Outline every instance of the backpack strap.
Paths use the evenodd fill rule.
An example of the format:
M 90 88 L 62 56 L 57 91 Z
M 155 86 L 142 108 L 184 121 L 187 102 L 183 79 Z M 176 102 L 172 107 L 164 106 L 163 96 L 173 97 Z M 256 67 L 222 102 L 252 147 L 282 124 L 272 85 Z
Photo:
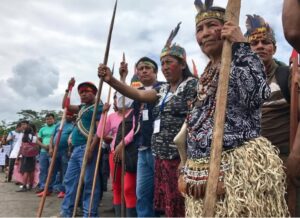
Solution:
M 290 74 L 290 70 L 288 66 L 278 66 L 278 67 L 275 71 L 275 77 L 278 83 L 281 90 L 281 92 L 288 103 L 290 103 L 290 91 L 288 86 Z

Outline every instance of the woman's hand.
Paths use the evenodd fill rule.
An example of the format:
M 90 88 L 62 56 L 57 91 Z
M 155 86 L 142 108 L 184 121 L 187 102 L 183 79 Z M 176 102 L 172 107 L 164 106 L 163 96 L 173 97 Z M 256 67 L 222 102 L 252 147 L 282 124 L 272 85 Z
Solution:
M 244 36 L 241 31 L 240 27 L 233 23 L 234 22 L 228 21 L 226 21 L 221 31 L 221 37 L 230 41 L 231 42 L 247 42 L 246 38 Z
M 187 185 L 185 181 L 184 180 L 183 175 L 179 175 L 178 182 L 178 189 L 180 193 L 184 196 L 186 194 L 187 190 Z
M 102 114 L 103 113 L 107 113 L 109 110 L 111 105 L 107 103 L 106 102 L 103 106 Z
M 110 69 L 106 65 L 102 64 L 100 64 L 98 68 L 98 76 L 101 80 L 101 77 L 105 82 L 109 83 L 112 78 L 113 77 Z
M 114 153 L 114 157 L 112 158 L 114 158 L 114 162 L 116 163 L 122 160 L 122 151 L 124 146 L 122 142 L 120 142 L 117 146 Z

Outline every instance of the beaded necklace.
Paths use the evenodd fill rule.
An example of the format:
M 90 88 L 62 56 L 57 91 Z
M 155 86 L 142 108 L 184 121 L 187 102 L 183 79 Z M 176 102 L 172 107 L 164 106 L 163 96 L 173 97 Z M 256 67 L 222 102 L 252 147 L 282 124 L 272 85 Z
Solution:
M 188 132 L 191 133 L 197 131 L 208 118 L 213 117 L 215 109 L 216 103 L 216 94 L 217 88 L 220 69 L 220 63 L 214 66 L 212 66 L 211 62 L 210 62 L 205 69 L 204 73 L 201 76 L 198 83 L 197 92 L 197 99 L 195 103 L 194 101 L 194 106 L 199 107 L 201 107 L 204 103 L 208 105 L 208 108 L 200 114 L 200 120 L 197 121 L 199 122 L 194 123 L 188 127 Z M 197 139 L 192 135 L 194 134 L 189 134 L 192 140 L 194 140 L 198 141 L 202 139 Z M 189 113 L 188 117 L 187 118 L 189 122 L 192 118 L 191 112 Z
M 220 64 L 214 65 L 216 66 L 211 66 L 211 61 L 206 68 L 204 72 L 201 76 L 199 80 L 197 92 L 197 97 L 200 102 L 204 101 L 208 96 L 217 94 L 216 93 L 217 85 L 215 82 L 217 81 L 220 68 Z

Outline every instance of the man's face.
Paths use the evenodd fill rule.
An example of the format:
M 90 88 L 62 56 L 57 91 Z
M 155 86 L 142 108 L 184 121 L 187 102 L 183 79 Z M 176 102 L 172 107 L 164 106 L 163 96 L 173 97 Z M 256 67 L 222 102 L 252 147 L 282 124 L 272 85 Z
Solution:
M 82 103 L 88 104 L 92 104 L 94 102 L 95 98 L 95 94 L 91 91 L 87 89 L 85 89 L 79 92 L 79 94 L 80 98 Z
M 146 63 L 148 62 L 140 62 L 137 67 L 137 75 L 140 81 L 144 86 L 148 86 L 153 85 L 153 84 L 156 80 L 156 74 L 153 67 L 149 64 Z
M 212 18 L 201 21 L 197 24 L 196 29 L 196 38 L 199 45 L 203 53 L 207 55 L 209 57 L 213 55 L 222 50 L 223 42 L 221 38 L 221 31 L 223 27 L 223 26 L 222 22 L 217 19 Z
M 55 121 L 54 118 L 55 117 L 49 116 L 47 117 L 46 118 L 46 124 L 49 126 L 53 125 Z
M 73 121 L 73 117 L 75 116 L 67 114 L 66 117 L 67 122 L 72 122 Z
M 270 39 L 266 38 L 260 38 L 250 41 L 251 50 L 258 54 L 261 59 L 264 63 L 268 63 L 269 62 L 273 59 L 273 55 L 275 54 L 276 50 L 276 48 L 274 44 Z

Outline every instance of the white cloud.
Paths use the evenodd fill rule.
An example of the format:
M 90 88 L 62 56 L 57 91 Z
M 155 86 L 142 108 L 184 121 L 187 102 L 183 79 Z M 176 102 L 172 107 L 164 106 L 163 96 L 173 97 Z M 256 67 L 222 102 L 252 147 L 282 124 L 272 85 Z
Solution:
M 12 76 L 7 81 L 8 85 L 18 94 L 22 97 L 32 100 L 42 98 L 46 98 L 51 95 L 58 85 L 59 72 L 54 65 L 50 63 L 45 59 L 41 58 L 39 59 L 28 59 L 23 61 L 15 66 L 12 71 Z
M 2 0 L 0 6 L 0 64 L 1 68 L 0 81 L 2 97 L 0 99 L 0 120 L 6 120 L 10 121 L 17 118 L 16 112 L 29 108 L 37 110 L 46 109 L 60 109 L 62 96 L 70 78 L 74 76 L 78 84 L 84 81 L 92 81 L 98 86 L 97 69 L 98 65 L 103 59 L 107 37 L 114 1 L 100 0 L 46 0 L 42 1 L 34 0 L 21 1 L 17 0 Z M 190 67 L 192 58 L 196 62 L 199 72 L 203 71 L 208 59 L 202 54 L 195 40 L 194 18 L 196 13 L 192 0 L 144 0 L 140 1 L 134 0 L 119 0 L 112 40 L 109 61 L 110 67 L 115 62 L 117 70 L 123 51 L 129 64 L 129 70 L 133 71 L 134 63 L 142 56 L 150 56 L 159 63 L 159 55 L 171 29 L 175 27 L 178 22 L 182 21 L 181 29 L 174 40 L 186 49 Z M 275 57 L 287 63 L 291 48 L 284 40 L 281 21 L 281 15 L 282 1 L 273 1 L 271 5 L 269 0 L 254 0 L 252 1 L 242 1 L 240 21 L 242 31 L 245 32 L 245 24 L 246 14 L 258 14 L 264 17 L 274 29 L 278 43 Z M 28 62 L 28 60 L 37 61 L 36 66 L 44 66 L 42 74 Z M 79 99 L 75 89 L 71 101 L 79 104 Z M 102 100 L 106 101 L 108 87 L 105 83 Z M 223 0 L 215 0 L 215 5 L 225 6 L 227 1 Z M 163 75 L 159 72 L 159 79 L 163 80 Z M 25 100 L 28 95 L 34 100 Z M 17 88 L 21 84 L 21 88 Z

